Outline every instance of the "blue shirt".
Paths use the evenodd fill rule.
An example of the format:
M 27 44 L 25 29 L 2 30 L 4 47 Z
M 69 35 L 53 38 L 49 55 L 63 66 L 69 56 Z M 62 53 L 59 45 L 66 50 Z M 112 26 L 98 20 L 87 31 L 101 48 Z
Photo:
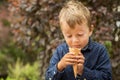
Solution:
M 111 69 L 111 65 L 110 61 L 106 48 L 102 45 L 98 43 L 94 42 L 90 39 L 88 45 L 83 49 L 81 51 L 83 54 L 85 58 L 84 68 L 83 70 L 83 74 L 80 76 L 79 74 L 76 78 L 74 77 L 73 68 L 72 66 L 68 66 L 61 72 L 58 71 L 56 67 L 56 65 L 66 53 L 70 52 L 69 51 L 68 45 L 65 43 L 62 44 L 57 47 L 50 61 L 50 64 L 46 72 L 45 79 L 46 80 L 112 80 Z

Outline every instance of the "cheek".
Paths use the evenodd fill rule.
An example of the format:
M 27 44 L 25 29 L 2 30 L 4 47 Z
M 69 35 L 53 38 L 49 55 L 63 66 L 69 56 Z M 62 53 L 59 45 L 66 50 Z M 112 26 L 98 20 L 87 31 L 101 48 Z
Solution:
M 88 38 L 82 38 L 82 43 L 84 44 L 88 42 Z
M 71 47 L 72 42 L 71 39 L 65 38 L 65 40 L 69 47 L 70 45 Z
M 88 43 L 89 37 L 88 35 L 84 35 L 84 36 L 80 38 L 81 45 L 82 43 L 83 45 L 87 43 Z

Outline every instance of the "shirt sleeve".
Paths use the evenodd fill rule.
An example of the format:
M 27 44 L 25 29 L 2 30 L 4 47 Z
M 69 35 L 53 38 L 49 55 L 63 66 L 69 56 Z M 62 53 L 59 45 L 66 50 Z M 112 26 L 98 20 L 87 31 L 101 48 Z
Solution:
M 82 73 L 82 78 L 86 79 L 87 80 L 112 80 L 112 79 L 111 75 L 112 77 L 111 72 L 112 72 L 111 69 L 111 65 L 107 51 L 105 47 L 101 50 L 101 52 L 97 62 L 96 67 L 95 69 L 90 69 L 86 67 L 84 67 L 83 74 Z
M 50 61 L 50 64 L 46 72 L 45 76 L 45 80 L 61 80 L 62 74 L 63 76 L 64 71 L 60 72 L 61 71 L 58 71 L 56 66 L 57 64 L 60 60 L 60 55 L 59 57 L 60 50 L 57 48 L 52 57 Z M 61 52 L 61 54 L 62 54 L 62 53 Z

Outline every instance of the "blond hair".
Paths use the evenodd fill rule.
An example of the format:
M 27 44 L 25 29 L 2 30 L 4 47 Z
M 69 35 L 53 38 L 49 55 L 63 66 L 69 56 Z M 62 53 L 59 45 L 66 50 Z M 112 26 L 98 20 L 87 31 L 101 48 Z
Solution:
M 78 25 L 85 23 L 90 27 L 91 23 L 91 19 L 90 12 L 87 8 L 88 7 L 86 7 L 80 2 L 73 0 L 72 0 L 68 2 L 64 5 L 59 14 L 59 18 L 60 24 L 61 26 L 63 21 L 64 23 L 64 21 L 72 28 L 74 28 L 75 24 L 80 24 Z

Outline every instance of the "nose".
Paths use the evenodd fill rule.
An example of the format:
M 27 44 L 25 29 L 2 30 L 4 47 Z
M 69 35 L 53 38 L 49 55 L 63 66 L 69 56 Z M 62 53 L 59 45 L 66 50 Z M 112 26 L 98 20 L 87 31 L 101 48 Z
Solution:
M 72 43 L 78 43 L 79 41 L 80 40 L 76 37 L 73 37 L 72 39 Z

